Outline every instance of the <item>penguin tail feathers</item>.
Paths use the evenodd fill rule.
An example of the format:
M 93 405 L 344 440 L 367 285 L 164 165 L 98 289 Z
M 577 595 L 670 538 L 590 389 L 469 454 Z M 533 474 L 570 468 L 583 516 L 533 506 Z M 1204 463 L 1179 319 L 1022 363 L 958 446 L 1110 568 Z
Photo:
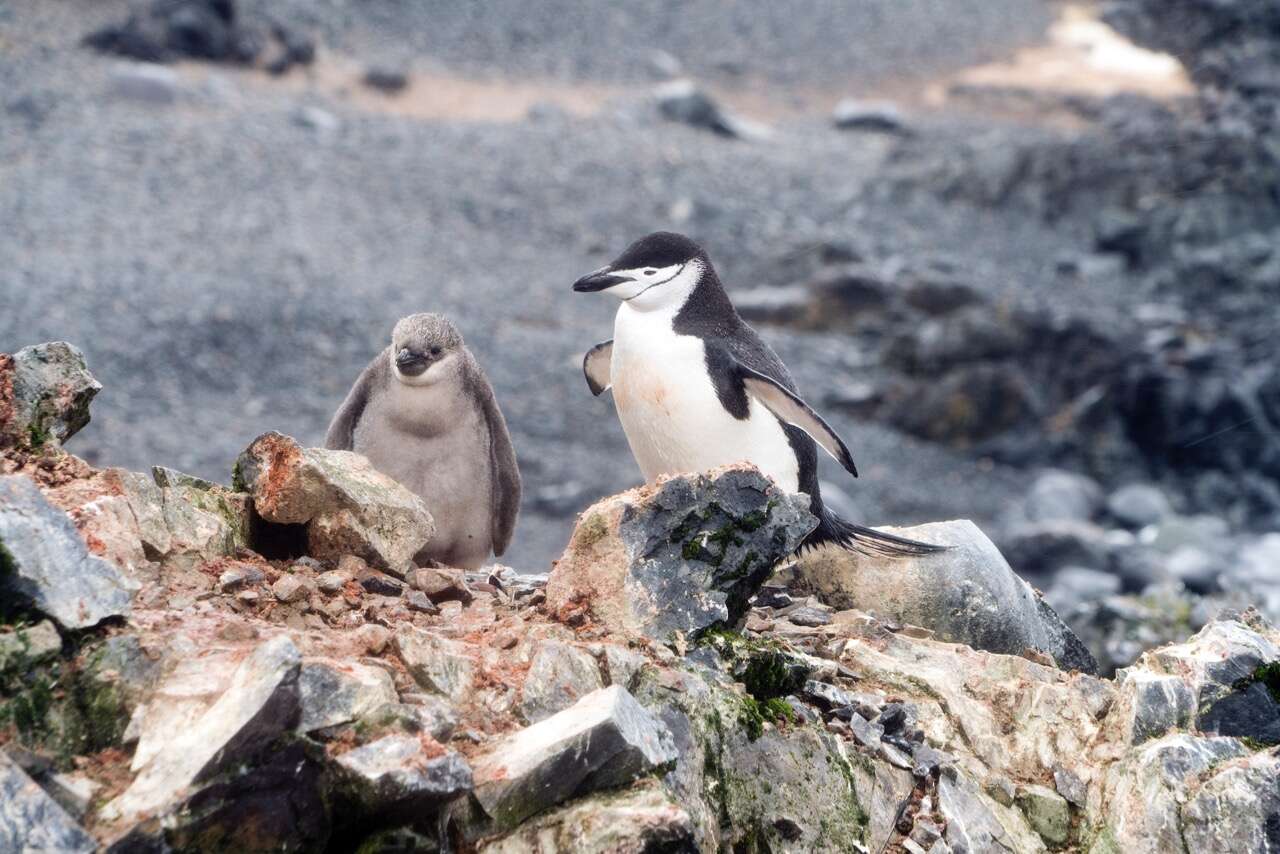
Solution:
M 800 546 L 799 552 L 826 544 L 834 544 L 846 550 L 888 557 L 917 557 L 947 551 L 949 547 L 906 538 L 851 523 L 824 508 L 820 512 L 820 523 Z

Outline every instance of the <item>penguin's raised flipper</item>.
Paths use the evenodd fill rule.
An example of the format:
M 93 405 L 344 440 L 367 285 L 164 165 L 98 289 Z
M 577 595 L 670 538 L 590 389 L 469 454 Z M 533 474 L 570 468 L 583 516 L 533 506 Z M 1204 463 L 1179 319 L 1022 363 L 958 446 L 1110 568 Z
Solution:
M 584 374 L 589 387 L 594 396 L 598 396 L 611 387 L 611 363 L 613 343 L 612 339 L 596 345 L 588 351 L 584 358 L 583 365 Z
M 771 378 L 738 362 L 737 368 L 742 378 L 747 393 L 762 404 L 777 418 L 804 431 L 856 478 L 857 472 L 852 456 L 844 442 L 826 422 L 800 398 Z

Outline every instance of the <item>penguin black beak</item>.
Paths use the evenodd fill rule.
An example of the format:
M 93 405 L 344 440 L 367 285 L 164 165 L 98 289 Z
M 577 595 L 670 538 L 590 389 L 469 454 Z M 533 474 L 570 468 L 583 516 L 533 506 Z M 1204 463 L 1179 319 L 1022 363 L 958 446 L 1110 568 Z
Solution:
M 412 377 L 421 375 L 428 368 L 429 360 L 425 355 L 412 351 L 407 348 L 403 348 L 397 353 L 395 361 L 397 368 L 402 374 Z
M 573 291 L 582 293 L 602 291 L 619 284 L 634 281 L 630 277 L 615 275 L 606 268 L 582 277 L 573 284 Z

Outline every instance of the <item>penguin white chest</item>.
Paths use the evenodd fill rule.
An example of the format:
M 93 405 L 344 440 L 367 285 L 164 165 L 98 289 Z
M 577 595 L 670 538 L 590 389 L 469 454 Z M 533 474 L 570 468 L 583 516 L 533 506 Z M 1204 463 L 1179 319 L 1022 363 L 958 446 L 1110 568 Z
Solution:
M 790 493 L 799 491 L 798 462 L 779 420 L 749 396 L 748 418 L 737 419 L 722 406 L 707 368 L 704 344 L 697 336 L 679 335 L 672 329 L 673 313 L 665 311 L 640 312 L 625 304 L 617 312 L 610 373 L 615 405 L 630 446 L 645 479 L 652 483 L 659 475 L 702 471 L 731 463 L 750 462 Z

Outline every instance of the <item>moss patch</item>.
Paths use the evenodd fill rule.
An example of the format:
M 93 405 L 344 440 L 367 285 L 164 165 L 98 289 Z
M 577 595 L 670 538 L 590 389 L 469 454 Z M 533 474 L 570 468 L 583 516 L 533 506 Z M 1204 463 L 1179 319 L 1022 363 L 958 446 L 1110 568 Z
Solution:
M 775 723 L 792 722 L 794 718 L 794 712 L 790 704 L 783 700 L 776 698 L 761 701 L 749 696 L 743 698 L 739 719 L 749 739 L 753 742 L 762 736 L 765 722 Z
M 1251 675 L 1249 681 L 1263 683 L 1267 688 L 1273 699 L 1280 703 L 1280 661 L 1259 666 Z

